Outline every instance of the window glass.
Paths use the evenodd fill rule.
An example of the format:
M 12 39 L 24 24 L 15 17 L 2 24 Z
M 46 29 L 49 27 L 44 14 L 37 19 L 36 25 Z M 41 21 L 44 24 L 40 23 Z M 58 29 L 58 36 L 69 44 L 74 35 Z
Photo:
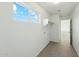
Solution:
M 38 22 L 39 18 L 38 20 L 38 13 L 34 10 L 32 8 L 30 13 L 30 9 L 26 7 L 24 7 L 17 3 L 13 3 L 13 18 L 16 20 L 27 21 L 31 20 L 33 22 Z

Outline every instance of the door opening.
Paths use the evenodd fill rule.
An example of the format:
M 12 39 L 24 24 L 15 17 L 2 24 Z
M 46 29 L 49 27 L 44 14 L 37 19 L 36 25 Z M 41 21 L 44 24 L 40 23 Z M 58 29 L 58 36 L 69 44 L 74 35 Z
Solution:
M 72 18 L 70 21 L 70 43 L 72 46 Z
M 68 20 L 61 20 L 61 41 L 63 44 L 67 44 L 66 45 L 71 43 L 70 36 L 70 31 L 71 33 L 70 26 L 71 28 L 70 23 L 70 19 L 66 19 Z

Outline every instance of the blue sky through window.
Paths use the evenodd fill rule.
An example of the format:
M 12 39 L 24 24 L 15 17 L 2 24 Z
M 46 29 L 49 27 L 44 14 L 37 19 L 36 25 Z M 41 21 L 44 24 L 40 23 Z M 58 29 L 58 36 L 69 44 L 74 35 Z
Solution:
M 17 20 L 27 20 L 31 19 L 33 21 L 37 21 L 38 19 L 38 13 L 34 10 L 31 11 L 33 12 L 29 12 L 29 10 L 26 6 L 26 8 L 22 6 L 17 3 L 13 3 L 13 17 Z
M 13 3 L 13 14 L 14 18 L 21 20 L 20 19 L 22 20 L 27 19 L 28 19 L 29 13 L 27 8 L 25 8 L 22 6 L 16 3 Z

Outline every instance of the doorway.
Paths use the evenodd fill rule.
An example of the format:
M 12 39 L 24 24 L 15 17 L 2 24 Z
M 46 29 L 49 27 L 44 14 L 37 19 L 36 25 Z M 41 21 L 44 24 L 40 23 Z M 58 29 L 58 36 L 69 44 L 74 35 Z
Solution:
M 70 21 L 70 43 L 72 46 L 72 18 Z
M 70 29 L 71 25 L 70 27 L 70 19 L 66 19 L 68 20 L 61 20 L 61 41 L 63 44 L 67 44 L 66 45 L 71 43 L 70 36 L 70 31 L 71 33 Z

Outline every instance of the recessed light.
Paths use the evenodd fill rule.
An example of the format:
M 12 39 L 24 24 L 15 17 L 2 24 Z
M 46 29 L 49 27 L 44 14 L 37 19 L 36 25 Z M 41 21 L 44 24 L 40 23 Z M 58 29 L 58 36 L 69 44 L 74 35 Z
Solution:
M 52 2 L 55 4 L 59 4 L 61 2 L 56 1 Z

